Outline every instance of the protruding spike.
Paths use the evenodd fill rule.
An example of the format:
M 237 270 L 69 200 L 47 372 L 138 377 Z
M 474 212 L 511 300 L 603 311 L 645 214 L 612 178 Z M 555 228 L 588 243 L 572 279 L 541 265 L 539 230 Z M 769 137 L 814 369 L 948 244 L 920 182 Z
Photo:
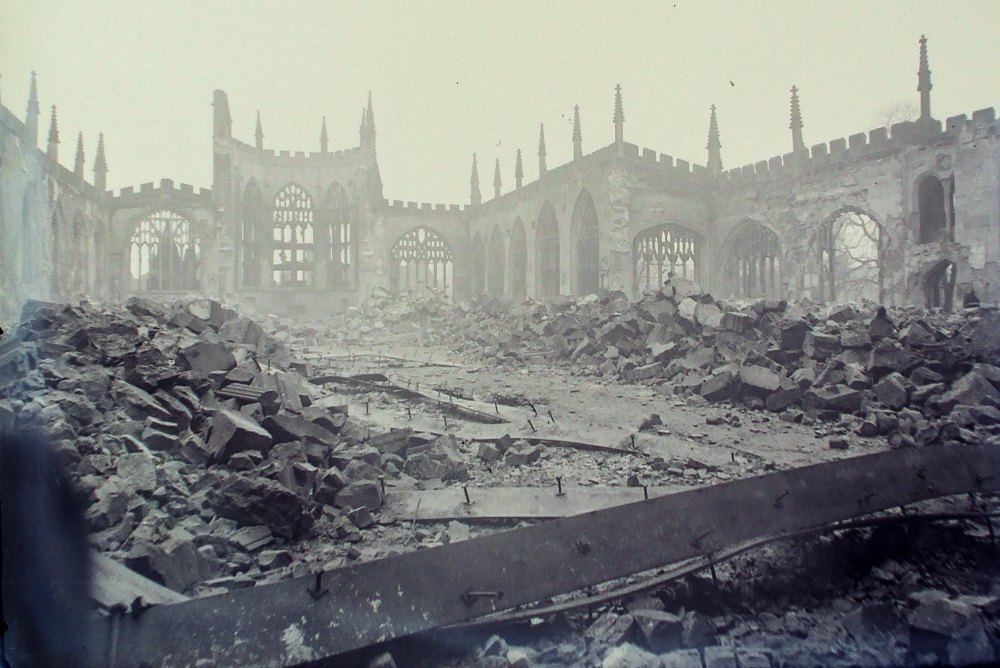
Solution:
M 493 186 L 494 184 L 494 197 L 499 198 L 501 194 L 502 180 L 501 182 L 500 162 L 498 157 L 495 161 L 495 168 Z
M 58 163 L 58 146 L 60 142 L 59 136 L 56 105 L 52 104 L 51 109 L 50 128 L 49 126 L 47 151 L 49 158 Z
M 36 72 L 32 71 L 31 74 L 29 95 L 27 105 L 25 121 L 25 139 L 28 144 L 33 147 L 38 147 L 38 133 L 39 129 L 38 124 L 40 112 L 39 104 Z
M 546 151 L 544 129 L 544 123 L 540 124 L 539 143 L 538 151 L 539 169 L 539 177 L 543 176 L 547 172 L 546 157 Z
M 574 108 L 573 133 L 572 138 L 573 143 L 574 159 L 575 160 L 582 158 L 582 136 L 579 105 L 575 105 Z
M 480 182 L 479 178 L 477 157 L 474 152 L 473 157 L 470 184 L 470 201 L 473 206 L 481 204 L 482 200 L 480 189 Z
M 921 35 L 919 42 L 920 49 L 919 56 L 918 85 L 918 92 L 920 92 L 920 121 L 927 121 L 931 119 L 930 94 L 932 87 L 927 48 L 927 39 L 925 35 Z
M 522 187 L 524 174 L 523 170 L 521 149 L 517 149 L 516 155 L 515 172 L 515 185 L 516 189 L 520 189 Z
M 793 85 L 791 89 L 790 116 L 790 129 L 792 133 L 792 152 L 796 154 L 802 153 L 805 149 L 802 130 L 803 126 L 797 87 Z
M 255 137 L 255 145 L 258 150 L 263 150 L 263 141 L 264 135 L 262 129 L 261 116 L 259 110 L 257 110 L 256 118 Z
M 322 119 L 320 141 L 320 145 L 321 153 L 328 153 L 328 135 L 326 121 L 325 116 L 323 116 Z
M 79 132 L 74 165 L 74 173 L 81 181 L 84 177 L 85 156 L 84 152 L 83 137 L 82 132 Z
M 706 167 L 710 174 L 715 175 L 720 174 L 722 170 L 721 149 L 721 144 L 716 112 L 716 107 L 713 103 L 710 108 L 710 121 L 708 133 L 708 143 L 706 147 L 708 151 L 708 157 Z
M 372 100 L 372 94 L 371 90 L 368 91 L 367 108 L 367 120 L 370 131 L 372 135 L 375 135 L 376 129 L 374 117 L 373 105 Z
M 105 153 L 104 135 L 102 131 L 99 136 L 93 169 L 94 173 L 94 186 L 101 192 L 106 191 L 106 178 L 108 170 Z
M 614 112 L 615 144 L 620 146 L 624 143 L 623 133 L 624 119 L 622 93 L 621 84 L 617 84 L 615 90 L 615 108 Z

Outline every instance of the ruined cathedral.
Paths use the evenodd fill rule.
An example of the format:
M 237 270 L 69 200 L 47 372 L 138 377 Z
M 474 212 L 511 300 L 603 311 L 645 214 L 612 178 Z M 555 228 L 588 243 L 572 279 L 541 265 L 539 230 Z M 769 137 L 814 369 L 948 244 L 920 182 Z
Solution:
M 520 149 L 516 152 L 513 187 L 504 192 L 499 160 L 494 166 L 492 199 L 482 200 L 478 162 L 473 156 L 470 202 L 463 206 L 384 200 L 377 158 L 375 113 L 370 96 L 362 117 L 359 147 L 331 150 L 324 125 L 316 153 L 265 149 L 259 116 L 252 144 L 233 136 L 227 93 L 214 91 L 213 182 L 210 190 L 166 180 L 111 192 L 106 186 L 108 163 L 102 136 L 88 166 L 83 136 L 78 137 L 72 169 L 63 166 L 56 108 L 52 107 L 46 146 L 39 145 L 40 102 L 34 74 L 24 120 L 0 104 L 0 269 L 3 289 L 0 318 L 8 323 L 25 299 L 120 298 L 136 294 L 166 297 L 196 291 L 270 313 L 324 316 L 360 302 L 375 288 L 401 291 L 429 285 L 460 299 L 483 293 L 510 299 L 584 295 L 605 287 L 636 295 L 660 285 L 670 274 L 694 278 L 717 296 L 853 301 L 948 308 L 970 297 L 996 304 L 1000 299 L 1000 128 L 992 108 L 938 120 L 932 114 L 927 42 L 920 38 L 918 74 L 920 118 L 810 146 L 805 141 L 798 89 L 791 88 L 789 151 L 742 167 L 724 170 L 716 109 L 711 109 L 704 166 L 626 142 L 622 90 L 615 89 L 612 143 L 585 154 L 578 108 L 574 119 L 572 162 L 547 166 L 544 127 L 539 130 L 536 179 L 526 181 Z

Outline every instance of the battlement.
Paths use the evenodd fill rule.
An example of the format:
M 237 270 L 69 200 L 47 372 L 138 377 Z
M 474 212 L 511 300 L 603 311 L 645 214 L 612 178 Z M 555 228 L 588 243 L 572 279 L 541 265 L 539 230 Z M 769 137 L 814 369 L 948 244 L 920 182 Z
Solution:
M 155 197 L 166 199 L 172 197 L 196 198 L 211 201 L 211 189 L 201 188 L 196 189 L 190 184 L 182 183 L 176 186 L 173 180 L 164 178 L 160 182 L 158 186 L 151 182 L 140 184 L 138 191 L 133 186 L 123 187 L 117 193 L 109 192 L 110 196 L 118 198 L 142 198 L 147 199 Z
M 671 176 L 681 179 L 701 178 L 707 175 L 706 167 L 681 159 L 676 159 L 670 155 L 661 153 L 657 154 L 655 150 L 648 148 L 642 148 L 640 154 L 640 146 L 626 142 L 623 145 L 623 157 L 628 160 L 632 160 L 661 169 Z
M 457 204 L 427 203 L 419 203 L 412 201 L 393 200 L 383 199 L 383 205 L 393 213 L 419 214 L 438 213 L 443 213 L 447 212 L 456 213 L 469 208 L 469 205 L 463 206 Z
M 906 121 L 893 124 L 888 130 L 884 127 L 875 128 L 865 133 L 857 133 L 825 143 L 816 144 L 798 153 L 787 153 L 723 172 L 723 178 L 730 181 L 744 180 L 759 177 L 765 177 L 793 168 L 813 170 L 836 166 L 858 159 L 877 157 L 903 150 L 907 146 L 917 144 L 928 144 L 943 140 L 954 139 L 963 131 L 975 132 L 993 125 L 996 121 L 995 109 L 991 107 L 974 111 L 970 121 L 966 114 L 949 117 L 942 128 L 940 121 L 935 121 L 930 133 L 917 121 Z
M 360 153 L 361 147 L 356 147 L 326 152 L 312 152 L 266 149 L 258 151 L 256 148 L 241 142 L 242 145 L 250 152 L 261 155 L 269 159 L 293 161 L 294 160 L 303 160 L 318 163 L 341 160 L 351 158 Z

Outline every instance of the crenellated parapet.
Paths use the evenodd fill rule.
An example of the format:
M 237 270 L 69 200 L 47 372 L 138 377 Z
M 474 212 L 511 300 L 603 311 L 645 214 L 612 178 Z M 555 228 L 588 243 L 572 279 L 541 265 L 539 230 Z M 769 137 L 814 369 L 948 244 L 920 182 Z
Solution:
M 393 214 L 437 214 L 445 212 L 457 213 L 471 209 L 469 205 L 435 203 L 420 203 L 413 201 L 391 200 L 383 199 L 384 210 L 388 213 Z
M 132 186 L 122 188 L 116 193 L 110 190 L 108 194 L 112 199 L 112 205 L 117 208 L 132 207 L 143 202 L 156 201 L 167 201 L 183 203 L 188 206 L 211 206 L 211 189 L 201 188 L 195 189 L 194 185 L 183 183 L 175 185 L 173 179 L 160 179 L 159 185 L 152 182 L 141 184 L 137 189 Z

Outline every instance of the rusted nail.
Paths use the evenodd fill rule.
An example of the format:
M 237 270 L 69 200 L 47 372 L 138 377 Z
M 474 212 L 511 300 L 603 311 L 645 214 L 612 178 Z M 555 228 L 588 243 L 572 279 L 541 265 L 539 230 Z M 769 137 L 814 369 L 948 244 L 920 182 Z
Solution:
M 564 496 L 564 493 L 562 489 L 562 479 L 561 475 L 556 477 L 557 487 L 557 496 Z
M 383 498 L 385 497 L 386 493 L 385 480 L 384 476 L 379 476 L 378 480 L 379 480 L 380 487 Z
M 442 414 L 444 415 L 442 415 L 444 421 L 444 425 L 447 430 L 448 426 L 447 415 Z
M 648 488 L 647 484 L 642 486 L 644 496 L 644 500 L 648 500 L 649 498 L 648 492 Z
M 549 410 L 548 413 L 548 415 L 550 419 L 553 424 L 556 422 L 554 418 L 551 410 Z
M 462 487 L 465 498 L 465 505 L 472 505 L 473 503 L 469 494 L 469 492 L 467 486 Z
M 322 589 L 323 571 L 318 571 L 315 575 L 314 583 L 313 587 L 307 588 L 307 593 L 315 600 L 319 600 L 330 591 L 327 589 Z
M 412 420 L 412 413 L 410 407 L 407 407 L 406 411 L 407 409 L 408 420 Z
M 781 508 L 783 499 L 791 493 L 786 489 L 782 494 L 775 498 L 774 505 L 777 508 Z
M 631 445 L 632 449 L 636 449 L 636 445 L 635 434 L 631 434 L 630 436 L 631 440 Z
M 494 404 L 496 413 L 499 414 L 499 410 L 497 400 L 494 400 Z
M 736 460 L 734 452 L 731 452 L 731 460 L 734 464 Z
M 532 402 L 529 401 L 528 403 L 534 414 L 535 415 L 537 416 L 538 414 L 537 410 L 535 406 Z
M 368 415 L 369 415 L 370 408 L 369 406 L 369 402 L 366 401 L 365 404 L 365 414 Z
M 537 431 L 531 420 L 529 418 L 528 422 L 529 426 L 533 432 Z

